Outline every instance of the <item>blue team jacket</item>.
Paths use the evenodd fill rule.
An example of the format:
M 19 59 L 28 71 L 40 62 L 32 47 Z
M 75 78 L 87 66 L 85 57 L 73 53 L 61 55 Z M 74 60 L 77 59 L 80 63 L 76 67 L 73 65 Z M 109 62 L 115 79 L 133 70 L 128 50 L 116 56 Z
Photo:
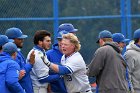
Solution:
M 17 54 L 16 62 L 20 65 L 20 69 L 23 70 L 23 68 L 26 72 L 25 76 L 20 80 L 19 81 L 19 82 L 24 90 L 25 90 L 26 93 L 33 93 L 33 91 L 32 82 L 30 77 L 30 73 L 32 66 L 30 63 L 26 63 L 26 61 L 24 57 L 20 51 L 18 51 Z
M 54 44 L 52 49 L 51 49 L 46 52 L 47 57 L 50 62 L 60 65 L 61 59 L 61 57 L 64 55 L 59 51 L 58 46 L 58 44 Z M 52 91 L 56 93 L 67 93 L 63 78 L 62 78 L 58 80 L 53 82 L 50 82 L 51 88 Z M 50 75 L 57 74 L 55 72 L 51 71 L 50 70 Z
M 12 59 L 10 55 L 4 52 L 3 52 L 1 53 L 0 54 L 0 93 L 24 93 L 24 91 L 20 84 L 19 85 L 18 79 L 19 73 L 18 73 L 20 69 L 19 65 Z

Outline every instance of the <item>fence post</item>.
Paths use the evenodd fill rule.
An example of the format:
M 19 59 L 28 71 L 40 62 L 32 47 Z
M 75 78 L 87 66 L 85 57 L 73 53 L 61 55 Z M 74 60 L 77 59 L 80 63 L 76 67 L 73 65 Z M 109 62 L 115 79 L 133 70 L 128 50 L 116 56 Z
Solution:
M 120 4 L 121 14 L 121 32 L 126 38 L 126 31 L 127 33 L 126 28 L 126 21 L 125 8 L 125 0 L 120 0 Z
M 126 2 L 127 6 L 127 12 L 126 10 L 127 18 L 127 33 L 128 37 L 127 38 L 131 39 L 132 37 L 132 31 L 131 18 L 131 0 L 127 0 L 127 4 Z
M 57 41 L 56 39 L 58 26 L 58 0 L 53 0 L 53 9 L 54 21 L 54 26 L 53 24 L 54 28 L 54 43 L 58 42 Z

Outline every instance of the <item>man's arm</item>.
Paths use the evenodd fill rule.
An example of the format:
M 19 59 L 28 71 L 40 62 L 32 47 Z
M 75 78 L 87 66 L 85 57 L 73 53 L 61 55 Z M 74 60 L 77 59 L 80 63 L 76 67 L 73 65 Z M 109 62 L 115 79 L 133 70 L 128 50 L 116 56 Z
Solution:
M 132 59 L 131 55 L 127 54 L 128 53 L 127 51 L 124 55 L 124 58 L 127 64 L 128 76 L 127 77 L 129 81 L 128 81 L 130 85 L 131 91 L 133 92 L 134 91 L 132 82 L 132 78 L 131 75 L 132 75 L 135 68 L 135 64 L 133 63 L 135 63 L 133 57 Z
M 40 83 L 43 83 L 50 82 L 48 83 L 53 82 L 58 80 L 62 77 L 60 75 L 49 75 L 45 77 L 41 77 L 38 79 Z
M 21 80 L 25 75 L 30 73 L 31 69 L 32 68 L 34 63 L 35 63 L 35 55 L 33 50 L 30 55 L 30 57 L 29 62 L 26 62 L 25 66 L 24 64 L 24 69 L 21 69 L 19 75 L 19 80 Z M 19 61 L 20 61 L 20 60 L 19 59 Z
M 69 70 L 71 69 L 67 66 L 61 66 L 50 62 L 46 60 L 45 61 L 45 56 L 41 57 L 41 58 L 45 65 L 46 65 L 50 68 L 57 73 L 61 75 L 64 75 L 72 73 L 73 72 Z
M 28 62 L 26 62 L 25 67 L 26 73 L 28 73 L 32 70 L 31 69 L 33 66 L 35 62 L 35 55 L 34 51 L 32 51 L 29 58 Z
M 97 76 L 102 69 L 104 65 L 104 61 L 105 57 L 104 59 L 105 55 L 104 57 L 105 54 L 103 53 L 105 52 L 100 49 L 98 49 L 95 53 L 91 62 L 88 66 L 88 72 L 89 70 L 88 75 L 90 77 L 92 77 Z
M 8 65 L 8 68 L 6 74 L 6 83 L 8 87 L 9 90 L 13 93 L 24 93 L 24 91 L 20 84 L 19 85 L 18 78 L 19 74 L 17 73 L 19 73 L 19 69 L 16 68 L 18 68 L 18 64 L 10 62 L 12 63 Z

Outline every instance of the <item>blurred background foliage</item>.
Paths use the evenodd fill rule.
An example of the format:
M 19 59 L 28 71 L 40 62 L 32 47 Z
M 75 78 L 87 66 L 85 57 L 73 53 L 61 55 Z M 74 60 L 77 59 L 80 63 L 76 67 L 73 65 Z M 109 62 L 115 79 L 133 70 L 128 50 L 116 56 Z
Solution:
M 53 13 L 53 0 L 23 0 L 25 1 L 17 0 L 0 0 L 0 18 L 7 18 L 7 19 L 4 20 L 0 20 L 0 34 L 4 34 L 6 30 L 7 29 L 11 27 L 16 27 L 20 28 L 23 32 L 23 33 L 28 35 L 28 39 L 25 39 L 24 46 L 22 50 L 22 51 L 25 56 L 26 57 L 29 51 L 33 46 L 33 36 L 36 31 L 44 29 L 50 31 L 52 34 L 52 44 L 53 42 L 53 35 L 54 31 L 53 29 L 54 21 L 52 20 L 27 20 L 8 20 L 8 18 L 48 18 L 53 18 L 54 14 Z M 87 64 L 91 61 L 93 54 L 95 51 L 99 46 L 95 43 L 97 39 L 98 35 L 99 32 L 106 29 L 107 30 L 111 31 L 113 33 L 117 32 L 121 32 L 121 18 L 98 18 L 96 19 L 89 19 L 61 20 L 59 21 L 59 25 L 63 23 L 71 23 L 75 26 L 74 27 L 78 29 L 77 35 L 80 40 L 82 46 L 80 51 L 84 58 Z M 120 15 L 120 0 L 58 0 L 59 4 L 58 7 L 59 17 L 67 17 L 74 16 L 72 17 L 81 16 L 93 16 L 116 15 Z M 131 7 L 132 13 L 133 15 L 138 14 L 140 13 L 140 0 L 131 0 Z M 140 17 L 135 17 L 137 18 L 132 18 L 132 32 L 140 27 Z

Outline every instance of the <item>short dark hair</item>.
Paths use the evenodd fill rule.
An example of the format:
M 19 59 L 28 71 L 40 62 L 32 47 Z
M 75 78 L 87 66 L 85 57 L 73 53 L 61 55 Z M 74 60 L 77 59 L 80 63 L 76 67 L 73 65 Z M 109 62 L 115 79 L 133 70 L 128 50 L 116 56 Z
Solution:
M 50 32 L 49 32 L 46 30 L 40 30 L 36 31 L 36 32 L 34 36 L 34 40 L 33 38 L 34 42 L 34 44 L 37 45 L 39 41 L 43 41 L 44 39 L 44 37 L 49 36 L 50 37 L 51 36 Z

